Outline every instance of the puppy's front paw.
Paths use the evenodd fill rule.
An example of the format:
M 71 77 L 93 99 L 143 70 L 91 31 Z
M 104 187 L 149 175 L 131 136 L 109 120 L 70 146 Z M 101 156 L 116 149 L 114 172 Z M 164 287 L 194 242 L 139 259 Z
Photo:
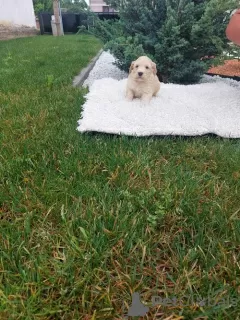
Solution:
M 126 98 L 128 101 L 132 101 L 134 97 L 134 95 L 132 91 L 128 89 L 126 93 Z
M 133 100 L 134 96 L 132 92 L 128 91 L 126 95 L 126 97 L 127 101 L 131 102 Z
M 144 104 L 149 104 L 152 98 L 152 95 L 143 95 L 141 99 Z
M 126 96 L 126 100 L 129 102 L 133 101 L 133 97 Z

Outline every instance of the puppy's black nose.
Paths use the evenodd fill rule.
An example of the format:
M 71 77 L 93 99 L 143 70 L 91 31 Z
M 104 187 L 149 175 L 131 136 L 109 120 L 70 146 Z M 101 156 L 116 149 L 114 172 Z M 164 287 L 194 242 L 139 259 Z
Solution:
M 141 77 L 143 74 L 143 72 L 138 72 L 138 75 Z

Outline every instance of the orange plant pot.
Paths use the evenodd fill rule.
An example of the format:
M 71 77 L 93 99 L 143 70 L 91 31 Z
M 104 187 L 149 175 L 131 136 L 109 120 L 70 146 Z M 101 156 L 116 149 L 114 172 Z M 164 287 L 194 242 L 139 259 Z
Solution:
M 238 45 L 240 45 L 240 9 L 238 9 L 233 15 L 231 18 L 226 30 L 226 35 L 228 39 Z

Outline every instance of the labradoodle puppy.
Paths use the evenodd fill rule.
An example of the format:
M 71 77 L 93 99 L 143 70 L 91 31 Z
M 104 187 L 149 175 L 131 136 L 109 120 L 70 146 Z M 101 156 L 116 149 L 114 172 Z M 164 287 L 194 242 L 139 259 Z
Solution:
M 126 96 L 129 101 L 131 101 L 135 98 L 141 98 L 142 101 L 146 102 L 150 102 L 151 98 L 157 94 L 160 89 L 160 82 L 157 76 L 157 71 L 156 64 L 152 60 L 145 56 L 141 56 L 136 61 L 132 62 L 131 66 L 129 70 L 129 75 L 128 79 L 127 86 Z

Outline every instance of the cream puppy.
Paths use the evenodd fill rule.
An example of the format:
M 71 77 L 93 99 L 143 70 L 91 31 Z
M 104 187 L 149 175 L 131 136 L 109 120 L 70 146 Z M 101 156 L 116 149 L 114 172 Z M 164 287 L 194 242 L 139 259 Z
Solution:
M 141 98 L 141 100 L 147 103 L 150 102 L 151 98 L 157 94 L 160 89 L 160 82 L 157 76 L 157 70 L 156 65 L 151 59 L 146 56 L 140 56 L 136 61 L 132 62 L 131 66 L 129 70 L 129 75 L 127 83 L 126 97 L 130 102 L 135 98 Z

